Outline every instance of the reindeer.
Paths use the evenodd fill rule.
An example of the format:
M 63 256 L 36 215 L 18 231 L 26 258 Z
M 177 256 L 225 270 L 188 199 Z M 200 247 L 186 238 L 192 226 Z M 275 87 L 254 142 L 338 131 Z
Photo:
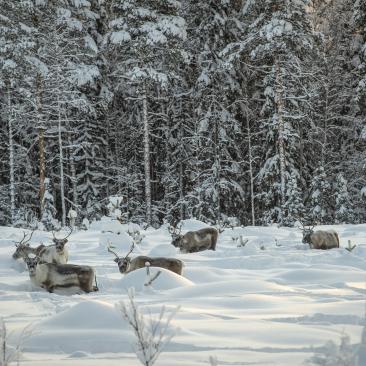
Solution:
M 310 249 L 320 249 L 325 250 L 335 248 L 339 248 L 339 238 L 337 233 L 333 230 L 318 230 L 314 232 L 314 225 L 310 228 L 305 228 L 303 225 L 301 229 L 302 229 L 303 233 L 303 237 L 302 242 L 309 244 Z
M 23 233 L 23 237 L 20 241 L 15 243 L 16 249 L 14 253 L 13 252 L 12 258 L 16 260 L 20 258 L 24 258 L 25 256 L 29 256 L 29 254 L 33 254 L 37 256 L 45 247 L 45 245 L 41 244 L 39 246 L 35 247 L 31 247 L 29 241 L 30 241 L 35 230 L 33 230 L 28 238 L 26 233 L 24 231 Z
M 182 275 L 183 263 L 181 260 L 175 258 L 157 257 L 142 256 L 138 256 L 132 259 L 128 257 L 132 252 L 134 248 L 134 244 L 132 244 L 130 250 L 125 257 L 119 257 L 118 254 L 113 251 L 109 245 L 108 247 L 108 251 L 116 256 L 114 260 L 118 265 L 120 273 L 126 274 L 140 268 L 144 268 L 147 262 L 152 267 L 159 267 L 164 268 L 173 272 L 179 275 Z
M 54 289 L 76 287 L 87 293 L 95 291 L 98 291 L 97 283 L 94 287 L 93 285 L 94 278 L 96 284 L 96 278 L 94 269 L 92 267 L 85 265 L 64 264 L 46 263 L 42 262 L 39 256 L 31 258 L 25 255 L 25 261 L 28 267 L 30 279 L 33 285 L 46 289 L 48 292 L 52 293 Z
M 56 238 L 54 231 L 52 231 L 54 244 L 45 247 L 40 251 L 39 256 L 42 262 L 60 264 L 66 264 L 68 260 L 68 249 L 64 247 L 68 241 L 67 238 L 72 234 L 72 227 L 68 235 L 62 239 Z
M 214 228 L 210 227 L 201 229 L 196 231 L 190 231 L 183 235 L 180 234 L 181 230 L 181 226 L 179 227 L 179 231 L 177 231 L 176 227 L 170 226 L 169 231 L 172 236 L 172 243 L 175 247 L 179 247 L 181 251 L 189 253 L 202 251 L 208 249 L 212 250 L 216 250 L 216 246 L 218 235 L 218 231 Z

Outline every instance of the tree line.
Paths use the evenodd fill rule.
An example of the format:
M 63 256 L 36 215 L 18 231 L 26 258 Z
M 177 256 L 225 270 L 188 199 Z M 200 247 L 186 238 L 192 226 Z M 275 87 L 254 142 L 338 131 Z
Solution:
M 96 219 L 106 214 L 110 196 L 124 197 L 119 209 L 128 220 L 155 225 L 192 217 L 216 224 L 266 225 L 272 223 L 291 225 L 298 219 L 311 223 L 361 223 L 366 219 L 366 128 L 365 117 L 366 95 L 366 0 L 209 0 L 205 1 L 177 0 L 3 0 L 0 12 L 0 196 L 0 225 L 20 225 L 39 220 L 48 228 L 67 223 L 69 210 L 77 212 L 79 221 Z

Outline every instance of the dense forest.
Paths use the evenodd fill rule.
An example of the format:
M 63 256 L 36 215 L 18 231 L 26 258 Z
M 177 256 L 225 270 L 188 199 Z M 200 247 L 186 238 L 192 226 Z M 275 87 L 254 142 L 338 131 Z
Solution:
M 5 0 L 1 0 L 0 17 L 0 225 L 24 226 L 39 221 L 48 228 L 67 223 L 70 210 L 77 213 L 77 221 L 96 219 L 107 213 L 110 196 L 123 197 L 119 208 L 126 219 L 157 226 L 166 221 L 173 223 L 190 217 L 217 224 L 266 225 L 272 223 L 292 226 L 297 218 L 312 224 L 366 222 L 366 0 Z

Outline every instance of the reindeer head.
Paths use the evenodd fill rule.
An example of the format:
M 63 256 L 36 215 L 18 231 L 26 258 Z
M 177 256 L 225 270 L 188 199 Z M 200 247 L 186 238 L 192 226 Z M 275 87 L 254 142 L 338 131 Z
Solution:
M 108 247 L 108 251 L 116 256 L 117 257 L 113 260 L 117 263 L 120 273 L 122 273 L 122 274 L 126 272 L 131 261 L 131 257 L 130 259 L 129 256 L 132 252 L 134 248 L 134 244 L 133 243 L 130 249 L 130 250 L 125 257 L 120 257 L 112 250 L 110 244 Z
M 302 242 L 305 244 L 310 244 L 311 242 L 311 235 L 313 234 L 315 225 L 310 228 L 311 227 L 305 227 L 301 222 L 301 227 L 298 227 L 302 230 L 303 236 Z
M 313 234 L 314 230 L 313 231 L 314 226 L 311 228 L 304 228 L 303 233 L 303 237 L 302 242 L 306 244 L 310 244 L 311 242 L 311 235 Z
M 70 230 L 69 234 L 65 237 L 60 239 L 58 238 L 56 238 L 54 231 L 52 231 L 53 237 L 53 239 L 52 239 L 55 245 L 57 253 L 58 252 L 62 252 L 64 248 L 64 247 L 68 241 L 68 239 L 67 239 L 71 234 L 73 230 L 71 227 Z
M 34 230 L 33 230 L 30 235 L 29 238 L 27 238 L 27 234 L 23 232 L 23 237 L 21 240 L 21 241 L 15 243 L 16 249 L 12 256 L 14 260 L 15 259 L 24 258 L 28 254 L 30 246 L 29 242 L 31 239 L 34 232 Z
M 181 243 L 181 240 L 183 236 L 181 234 L 182 225 L 177 226 L 170 225 L 168 229 L 172 237 L 172 245 L 179 248 Z
M 39 257 L 28 257 L 28 255 L 27 254 L 24 258 L 25 262 L 27 265 L 27 266 L 29 273 L 30 277 L 35 276 L 36 269 L 39 262 Z

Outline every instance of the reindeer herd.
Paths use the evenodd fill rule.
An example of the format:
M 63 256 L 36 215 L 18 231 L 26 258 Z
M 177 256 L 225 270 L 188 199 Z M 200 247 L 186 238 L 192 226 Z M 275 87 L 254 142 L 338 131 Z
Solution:
M 55 289 L 75 287 L 87 293 L 98 290 L 95 271 L 91 266 L 71 264 L 67 263 L 69 255 L 66 245 L 71 234 L 72 228 L 65 238 L 57 238 L 53 231 L 53 244 L 46 246 L 42 244 L 36 247 L 31 247 L 30 243 L 34 230 L 28 237 L 24 232 L 22 240 L 15 244 L 16 248 L 12 256 L 14 260 L 23 259 L 27 266 L 31 282 L 34 286 L 43 288 L 52 293 Z M 219 232 L 214 228 L 210 227 L 181 234 L 181 228 L 170 226 L 169 231 L 172 236 L 172 245 L 179 248 L 181 252 L 192 253 L 207 250 L 215 250 Z M 158 267 L 166 269 L 182 276 L 184 262 L 176 258 L 160 257 L 138 256 L 131 260 L 130 256 L 134 249 L 135 244 L 133 243 L 128 253 L 123 257 L 119 256 L 109 245 L 107 250 L 115 256 L 115 261 L 121 274 L 125 274 L 146 266 Z M 337 232 L 319 230 L 314 232 L 314 227 L 308 228 L 302 226 L 303 236 L 303 243 L 308 244 L 311 249 L 325 249 L 339 248 L 339 238 Z

